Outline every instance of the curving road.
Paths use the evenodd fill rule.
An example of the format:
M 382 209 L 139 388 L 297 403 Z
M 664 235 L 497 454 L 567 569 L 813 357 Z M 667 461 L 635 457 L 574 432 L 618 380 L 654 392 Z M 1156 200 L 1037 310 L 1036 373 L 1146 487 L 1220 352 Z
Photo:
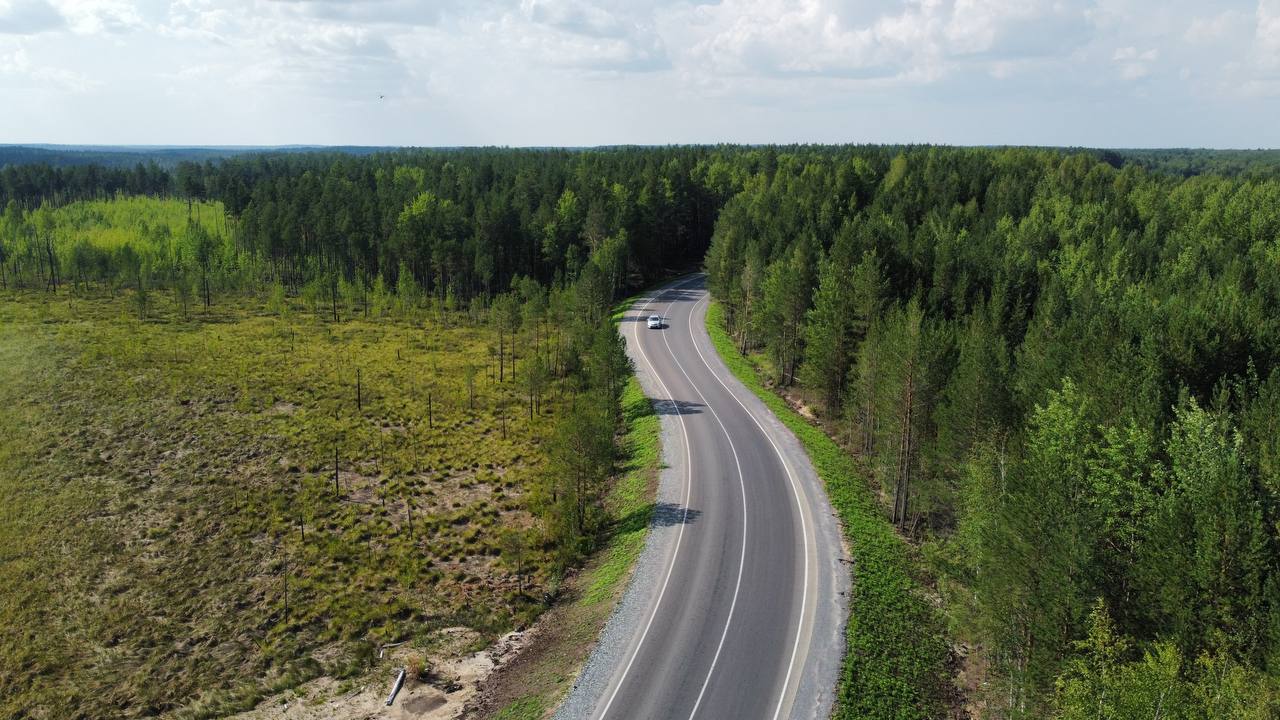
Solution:
M 848 580 L 839 529 L 816 476 L 795 437 L 723 366 L 704 328 L 708 298 L 703 275 L 693 275 L 637 300 L 620 325 L 642 385 L 662 416 L 664 469 L 650 537 L 626 592 L 592 656 L 556 717 L 604 719 L 693 718 L 824 718 L 829 716 L 840 666 Z M 645 317 L 662 314 L 667 324 L 660 330 L 646 329 Z

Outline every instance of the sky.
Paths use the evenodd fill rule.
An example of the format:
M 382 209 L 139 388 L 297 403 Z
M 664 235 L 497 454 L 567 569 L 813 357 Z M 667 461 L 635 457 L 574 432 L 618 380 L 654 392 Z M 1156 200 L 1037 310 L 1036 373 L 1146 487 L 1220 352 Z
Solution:
M 582 146 L 607 144 L 852 142 L 869 143 L 1023 144 L 1110 147 L 1280 147 L 1280 0 L 719 0 L 139 0 L 0 0 L 0 143 L 267 145 L 289 144 Z

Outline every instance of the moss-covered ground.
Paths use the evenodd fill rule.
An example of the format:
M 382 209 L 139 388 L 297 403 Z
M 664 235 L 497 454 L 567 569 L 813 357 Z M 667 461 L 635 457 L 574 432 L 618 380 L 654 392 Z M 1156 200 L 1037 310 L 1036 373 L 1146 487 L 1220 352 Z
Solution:
M 300 310 L 268 315 L 263 299 L 221 303 L 186 320 L 167 296 L 153 297 L 144 321 L 126 295 L 99 289 L 84 295 L 0 292 L 0 717 L 66 718 L 217 715 L 251 706 L 259 697 L 315 675 L 357 673 L 384 643 L 408 639 L 428 642 L 433 629 L 464 624 L 491 636 L 529 621 L 543 610 L 555 582 L 551 558 L 539 549 L 526 496 L 542 462 L 538 446 L 562 400 L 554 388 L 544 396 L 542 412 L 530 418 L 516 383 L 492 380 L 491 331 L 460 316 L 426 323 L 389 320 L 326 322 Z

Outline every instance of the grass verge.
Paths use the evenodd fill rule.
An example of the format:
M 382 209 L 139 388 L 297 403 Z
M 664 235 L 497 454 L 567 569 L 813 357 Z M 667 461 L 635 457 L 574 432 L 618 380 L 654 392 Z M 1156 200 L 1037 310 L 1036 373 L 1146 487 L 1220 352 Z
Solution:
M 895 534 L 852 458 L 821 430 L 790 408 L 784 400 L 765 387 L 753 362 L 738 353 L 724 326 L 721 307 L 712 303 L 707 312 L 707 325 L 713 344 L 730 370 L 797 436 L 805 448 L 841 521 L 854 555 L 850 616 L 846 631 L 847 643 L 834 718 L 920 720 L 942 716 L 947 673 L 948 652 L 938 614 L 925 598 L 920 584 L 913 575 L 910 548 Z
M 546 707 L 541 697 L 529 697 L 512 703 L 505 707 L 495 716 L 495 720 L 537 720 L 545 714 Z

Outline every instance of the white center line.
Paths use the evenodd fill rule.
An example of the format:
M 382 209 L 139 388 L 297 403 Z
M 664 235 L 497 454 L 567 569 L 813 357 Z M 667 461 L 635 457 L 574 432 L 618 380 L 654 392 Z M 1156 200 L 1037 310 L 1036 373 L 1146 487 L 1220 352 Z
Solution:
M 781 462 L 790 482 L 800 517 L 805 559 L 804 568 L 804 578 L 802 586 L 801 615 L 797 626 L 796 637 L 779 701 L 774 713 L 774 720 L 780 717 L 788 691 L 798 655 L 798 651 L 807 608 L 810 557 L 809 538 L 801 494 L 789 464 L 776 443 L 757 418 L 728 387 L 711 366 L 694 339 L 694 346 L 704 364 L 721 385 L 750 417 L 770 443 Z M 709 296 L 695 304 L 694 310 L 701 304 L 709 301 Z M 690 336 L 693 340 L 692 321 L 690 323 Z
M 723 648 L 734 614 L 741 587 L 742 576 L 745 565 L 745 551 L 747 543 L 748 522 L 745 483 L 745 479 L 738 454 L 732 439 L 719 415 L 694 383 L 670 347 L 669 340 L 664 333 L 664 340 L 677 366 L 690 385 L 702 400 L 704 406 L 709 410 L 724 434 L 734 458 L 739 480 L 742 503 L 742 536 L 738 571 L 730 607 L 713 659 L 689 717 L 692 720 L 698 711 Z M 687 324 L 691 326 L 695 304 L 689 311 Z M 692 328 L 689 334 L 692 340 Z

